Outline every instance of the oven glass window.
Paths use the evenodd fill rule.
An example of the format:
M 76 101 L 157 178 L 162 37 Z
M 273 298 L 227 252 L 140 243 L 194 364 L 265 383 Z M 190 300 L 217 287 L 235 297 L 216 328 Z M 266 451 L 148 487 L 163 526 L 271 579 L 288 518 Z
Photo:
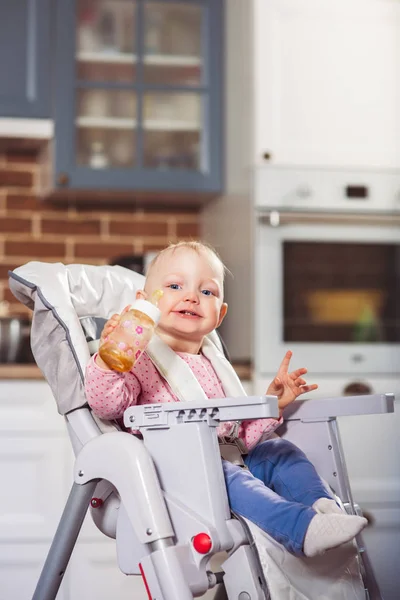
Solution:
M 383 343 L 400 342 L 400 244 L 380 244 L 288 241 L 283 244 L 284 286 L 284 341 L 292 342 Z

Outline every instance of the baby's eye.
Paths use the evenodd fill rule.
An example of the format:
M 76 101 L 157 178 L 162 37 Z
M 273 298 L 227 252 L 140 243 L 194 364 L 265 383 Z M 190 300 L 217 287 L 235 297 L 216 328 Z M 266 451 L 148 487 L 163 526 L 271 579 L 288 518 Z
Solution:
M 202 294 L 203 294 L 207 296 L 213 295 L 213 292 L 209 290 L 205 289 L 206 290 L 202 290 Z
M 182 288 L 181 287 L 179 284 L 174 283 L 167 286 L 167 287 L 174 290 L 178 290 Z

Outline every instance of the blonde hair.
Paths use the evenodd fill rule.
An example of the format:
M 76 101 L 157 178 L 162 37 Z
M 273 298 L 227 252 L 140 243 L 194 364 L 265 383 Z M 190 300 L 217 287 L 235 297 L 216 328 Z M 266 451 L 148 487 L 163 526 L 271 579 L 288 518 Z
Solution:
M 162 256 L 163 256 L 169 252 L 174 252 L 181 249 L 189 249 L 194 251 L 198 254 L 204 253 L 212 259 L 216 260 L 219 265 L 220 265 L 222 274 L 222 281 L 224 281 L 225 273 L 231 273 L 224 264 L 217 252 L 212 246 L 204 242 L 191 240 L 189 241 L 180 241 L 176 243 L 171 243 L 166 247 L 158 252 L 146 268 L 146 277 L 148 277 L 150 272 Z

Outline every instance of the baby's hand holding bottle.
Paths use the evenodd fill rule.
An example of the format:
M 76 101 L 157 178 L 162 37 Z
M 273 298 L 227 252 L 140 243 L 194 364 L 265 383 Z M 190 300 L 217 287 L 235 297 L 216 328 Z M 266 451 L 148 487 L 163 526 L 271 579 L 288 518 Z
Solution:
M 100 348 L 104 343 L 108 337 L 115 329 L 118 325 L 123 314 L 131 308 L 129 304 L 122 312 L 121 314 L 117 313 L 111 316 L 104 326 L 100 337 L 99 344 Z M 104 369 L 111 369 L 108 365 L 101 357 L 99 353 L 98 353 L 95 360 L 97 365 Z
M 131 305 L 128 305 L 121 313 L 117 313 L 111 316 L 104 326 L 101 334 L 100 341 L 100 346 L 108 336 L 119 324 L 122 317 L 125 313 L 129 311 Z
M 106 367 L 119 372 L 126 372 L 131 370 L 137 360 L 147 346 L 153 334 L 160 317 L 160 310 L 153 304 L 145 300 L 138 300 L 130 307 L 126 307 L 121 315 L 115 314 L 106 323 L 102 333 L 100 341 L 99 354 L 101 361 L 105 363 Z M 154 299 L 158 301 L 160 293 Z M 100 367 L 103 364 L 98 363 Z

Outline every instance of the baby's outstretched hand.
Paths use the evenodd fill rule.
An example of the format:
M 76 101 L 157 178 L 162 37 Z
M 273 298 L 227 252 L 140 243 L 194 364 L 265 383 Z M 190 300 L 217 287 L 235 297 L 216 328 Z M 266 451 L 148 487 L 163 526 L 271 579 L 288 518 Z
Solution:
M 274 395 L 278 397 L 278 405 L 281 413 L 286 406 L 287 406 L 302 394 L 310 392 L 318 388 L 318 384 L 307 384 L 303 377 L 307 372 L 307 368 L 301 368 L 289 373 L 289 366 L 292 355 L 292 351 L 287 351 L 279 368 L 277 375 L 271 383 L 266 392 L 267 395 Z

